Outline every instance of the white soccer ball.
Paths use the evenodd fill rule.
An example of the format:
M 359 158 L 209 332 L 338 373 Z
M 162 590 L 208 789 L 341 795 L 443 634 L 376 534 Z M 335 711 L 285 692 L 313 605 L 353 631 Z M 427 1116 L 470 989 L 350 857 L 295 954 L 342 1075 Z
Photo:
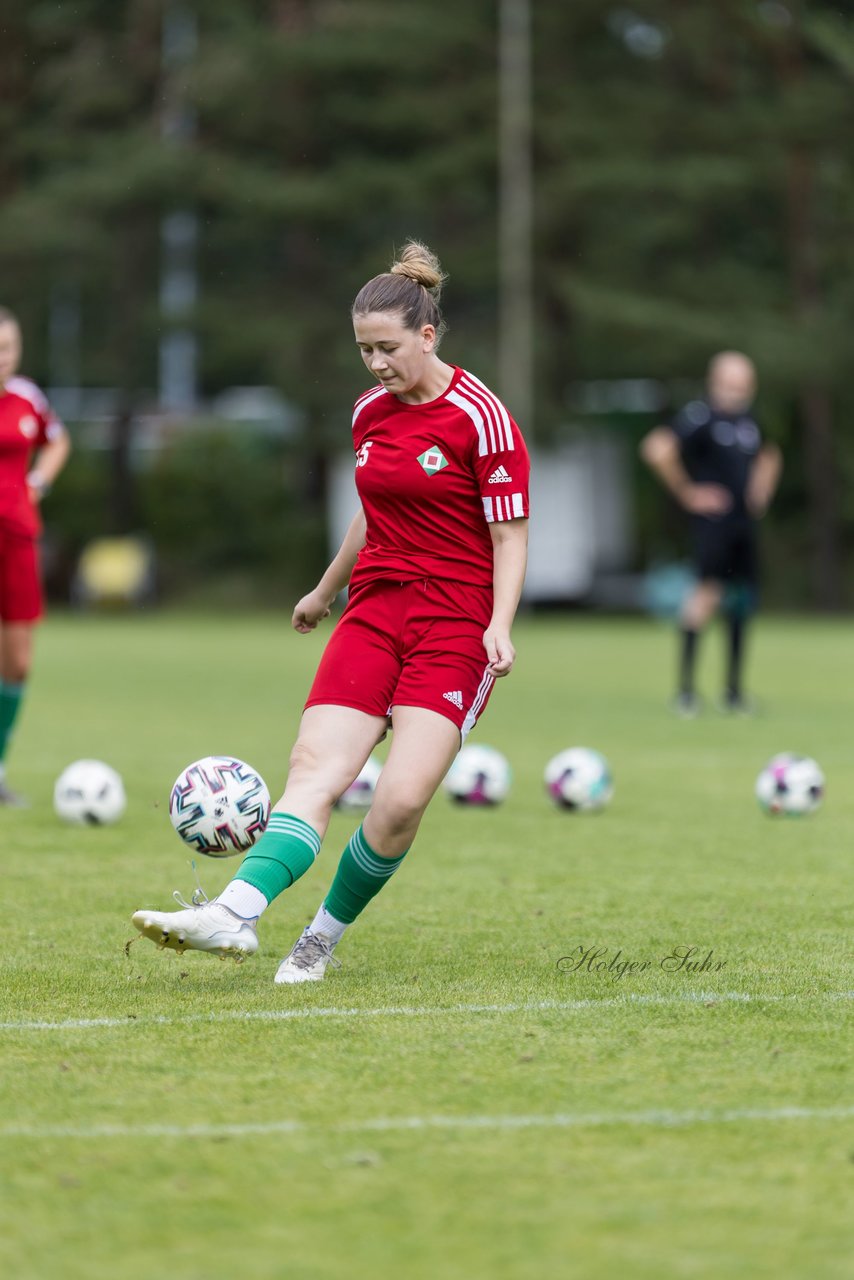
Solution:
M 342 794 L 336 803 L 336 808 L 345 812 L 354 812 L 365 811 L 370 808 L 374 794 L 382 769 L 381 764 L 371 756 L 366 762 L 354 781 Z
M 810 813 L 818 808 L 824 795 L 825 783 L 824 775 L 814 759 L 790 753 L 783 753 L 773 757 L 761 771 L 756 781 L 756 796 L 763 810 L 772 815 L 780 814 L 798 816 Z
M 589 748 L 575 747 L 563 751 L 552 758 L 546 766 L 544 777 L 547 792 L 556 805 L 564 809 L 589 811 L 601 809 L 608 803 L 613 794 L 613 780 L 608 762 L 602 754 Z
M 199 760 L 186 767 L 175 781 L 171 792 L 169 810 L 172 823 L 180 837 L 197 852 L 214 857 L 227 857 L 250 848 L 266 827 L 270 814 L 270 798 L 267 786 L 257 772 L 244 762 L 231 756 L 211 756 Z
M 444 780 L 444 787 L 452 799 L 459 804 L 478 806 L 497 805 L 507 798 L 512 780 L 512 772 L 508 761 L 499 751 L 488 746 L 476 745 L 463 745 Z
M 54 793 L 54 808 L 59 817 L 69 822 L 81 825 L 105 825 L 117 821 L 125 811 L 126 797 L 121 776 L 112 768 L 99 760 L 83 759 L 70 764 L 62 773 L 55 784 Z

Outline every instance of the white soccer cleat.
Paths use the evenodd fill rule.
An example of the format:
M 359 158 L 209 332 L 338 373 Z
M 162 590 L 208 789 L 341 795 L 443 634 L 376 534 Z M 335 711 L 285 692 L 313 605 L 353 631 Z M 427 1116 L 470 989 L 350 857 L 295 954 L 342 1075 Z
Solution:
M 184 909 L 171 912 L 140 910 L 133 914 L 132 921 L 141 934 L 153 941 L 161 948 L 171 948 L 180 954 L 189 949 L 217 953 L 223 960 L 231 956 L 239 963 L 258 949 L 258 940 L 254 926 L 217 901 L 205 901 L 195 905 L 184 904 Z
M 335 968 L 340 968 L 340 963 L 333 957 L 334 945 L 324 935 L 312 933 L 310 929 L 306 928 L 287 957 L 282 960 L 274 979 L 275 984 L 293 984 L 311 981 L 320 981 L 324 976 L 327 966 L 331 963 Z

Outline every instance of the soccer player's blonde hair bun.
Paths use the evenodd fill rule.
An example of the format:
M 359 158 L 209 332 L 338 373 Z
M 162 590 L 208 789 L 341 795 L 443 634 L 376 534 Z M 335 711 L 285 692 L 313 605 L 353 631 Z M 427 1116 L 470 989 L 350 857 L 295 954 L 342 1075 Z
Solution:
M 443 271 L 436 255 L 422 242 L 410 239 L 403 246 L 398 253 L 390 269 L 390 274 L 405 276 L 432 292 L 437 300 L 443 284 L 447 277 Z
M 416 332 L 429 323 L 436 330 L 436 350 L 447 328 L 439 304 L 441 289 L 446 277 L 435 254 L 423 243 L 411 239 L 406 241 L 398 253 L 389 271 L 373 278 L 364 285 L 355 298 L 351 310 L 353 317 L 379 312 L 397 312 L 405 327 Z

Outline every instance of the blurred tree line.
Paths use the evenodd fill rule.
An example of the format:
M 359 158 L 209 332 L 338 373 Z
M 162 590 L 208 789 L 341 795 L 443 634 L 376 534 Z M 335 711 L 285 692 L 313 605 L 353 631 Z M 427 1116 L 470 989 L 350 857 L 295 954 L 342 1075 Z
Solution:
M 246 546 L 263 541 L 262 519 L 276 522 L 276 500 L 217 495 L 203 471 L 238 485 L 286 473 L 286 512 L 268 544 L 278 548 L 316 521 L 326 454 L 349 441 L 349 402 L 366 385 L 348 324 L 349 301 L 364 280 L 387 266 L 393 246 L 412 234 L 436 247 L 449 274 L 447 355 L 500 387 L 497 364 L 497 0 L 470 0 L 447 11 L 426 0 L 124 0 L 5 0 L 0 52 L 0 299 L 20 314 L 27 344 L 26 370 L 43 382 L 62 380 L 54 321 L 69 298 L 81 319 L 76 371 L 83 385 L 118 388 L 112 474 L 99 479 L 115 525 L 145 522 L 186 540 L 166 499 L 193 513 L 195 531 L 255 526 Z M 854 22 L 838 0 L 717 0 L 713 6 L 676 1 L 532 0 L 536 411 L 528 432 L 543 442 L 566 429 L 573 384 L 590 379 L 654 377 L 680 393 L 697 390 L 710 352 L 740 346 L 760 365 L 762 425 L 784 448 L 788 467 L 770 531 L 780 600 L 837 608 L 844 600 L 854 532 L 854 437 L 848 425 L 848 362 L 854 318 Z M 163 218 L 189 208 L 198 220 L 197 293 L 188 322 L 199 338 L 201 395 L 239 384 L 270 384 L 305 411 L 308 425 L 299 446 L 266 461 L 229 437 L 159 462 L 160 475 L 129 488 L 128 440 L 146 388 L 154 388 L 165 317 L 160 295 Z M 163 56 L 163 23 L 176 8 L 193 16 L 199 35 L 191 58 L 177 67 Z M 80 482 L 59 485 L 54 512 L 80 521 L 84 463 Z M 643 523 L 644 552 L 666 544 L 666 527 L 650 519 Z M 169 132 L 177 103 L 193 127 Z

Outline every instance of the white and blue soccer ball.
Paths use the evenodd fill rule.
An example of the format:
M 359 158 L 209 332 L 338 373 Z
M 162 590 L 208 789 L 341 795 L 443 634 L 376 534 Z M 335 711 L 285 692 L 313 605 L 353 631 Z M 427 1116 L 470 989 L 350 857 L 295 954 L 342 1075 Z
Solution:
M 179 836 L 196 852 L 213 857 L 226 857 L 248 850 L 264 830 L 270 817 L 270 798 L 268 788 L 259 774 L 245 762 L 231 756 L 210 756 L 189 764 L 176 779 L 171 792 L 169 810 L 172 823 Z
M 610 801 L 614 790 L 612 774 L 607 760 L 600 752 L 584 747 L 573 747 L 559 753 L 550 759 L 545 769 L 544 780 L 548 795 L 557 806 L 568 810 L 581 811 L 591 811 L 601 809 Z
M 822 802 L 825 789 L 825 779 L 822 771 L 814 759 L 791 753 L 782 753 L 775 756 L 767 763 L 758 776 L 755 788 L 757 798 L 764 811 L 771 815 L 801 816 L 815 811 Z
M 68 822 L 80 825 L 104 825 L 116 822 L 124 813 L 126 806 L 126 796 L 122 779 L 118 772 L 102 761 L 91 759 L 81 759 L 69 765 L 57 779 L 54 790 L 54 807 L 58 816 Z
M 368 810 L 371 806 L 376 788 L 382 769 L 381 764 L 371 756 L 366 762 L 354 781 L 342 794 L 336 803 L 336 808 L 345 812 L 359 812 Z
M 444 780 L 444 789 L 457 804 L 476 806 L 494 806 L 504 801 L 509 793 L 512 781 L 512 772 L 506 757 L 496 749 L 488 746 L 471 744 L 462 746 Z

